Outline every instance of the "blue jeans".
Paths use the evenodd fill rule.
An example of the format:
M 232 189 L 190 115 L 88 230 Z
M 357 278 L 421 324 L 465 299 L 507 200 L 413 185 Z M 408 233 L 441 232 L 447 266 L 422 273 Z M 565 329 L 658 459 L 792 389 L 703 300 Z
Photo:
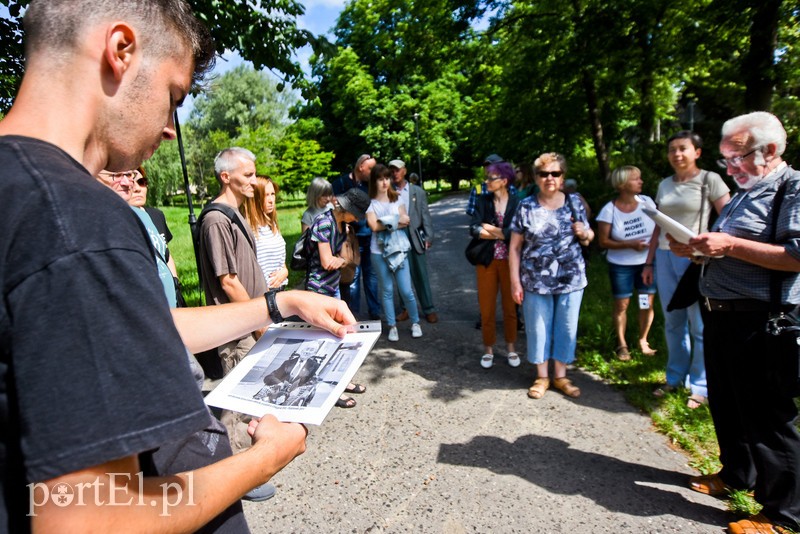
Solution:
M 409 262 L 407 257 L 396 271 L 392 272 L 381 254 L 372 254 L 372 266 L 378 277 L 381 291 L 383 310 L 387 324 L 391 327 L 396 324 L 394 304 L 394 282 L 397 283 L 399 293 L 413 324 L 419 322 L 419 313 L 411 282 Z
M 667 307 L 683 274 L 690 264 L 690 259 L 677 256 L 670 251 L 657 249 L 655 259 L 655 277 L 665 322 L 665 334 L 668 351 L 668 357 L 666 373 L 667 384 L 671 386 L 688 386 L 692 394 L 708 396 L 703 347 L 703 324 L 699 302 L 687 308 L 668 312 Z
M 533 364 L 540 364 L 552 359 L 568 364 L 574 362 L 577 337 L 578 320 L 584 289 L 562 294 L 541 294 L 525 291 L 522 307 L 524 316 L 527 336 L 527 357 L 529 362 Z
M 351 311 L 355 314 L 360 312 L 361 295 L 360 291 L 363 284 L 369 314 L 376 317 L 380 315 L 380 304 L 378 300 L 378 278 L 371 264 L 370 241 L 372 236 L 358 236 L 361 260 L 360 265 L 356 266 L 354 279 L 350 286 L 350 298 L 348 305 Z

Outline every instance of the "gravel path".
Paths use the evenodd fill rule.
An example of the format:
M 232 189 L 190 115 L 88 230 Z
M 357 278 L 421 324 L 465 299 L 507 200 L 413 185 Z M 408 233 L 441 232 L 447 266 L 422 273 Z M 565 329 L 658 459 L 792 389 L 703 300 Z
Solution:
M 473 326 L 478 315 L 473 269 L 462 256 L 467 238 L 466 196 L 453 196 L 431 206 L 438 237 L 428 259 L 441 322 L 434 325 L 423 322 L 424 338 L 411 340 L 408 322 L 400 324 L 400 342 L 391 344 L 383 336 L 355 378 L 369 387 L 354 409 L 334 409 L 321 427 L 310 427 L 307 451 L 276 477 L 277 497 L 264 503 L 244 503 L 253 533 L 316 533 L 415 532 L 451 534 L 473 532 L 588 533 L 719 533 L 730 519 L 723 502 L 686 489 L 687 458 L 652 428 L 650 419 L 627 404 L 619 392 L 577 369 L 570 374 L 583 393 L 576 401 L 551 390 L 538 402 L 525 397 L 534 370 L 527 362 L 515 370 L 507 366 L 503 357 L 495 357 L 495 366 L 487 371 L 479 366 L 481 338 Z M 517 344 L 524 354 L 524 334 Z

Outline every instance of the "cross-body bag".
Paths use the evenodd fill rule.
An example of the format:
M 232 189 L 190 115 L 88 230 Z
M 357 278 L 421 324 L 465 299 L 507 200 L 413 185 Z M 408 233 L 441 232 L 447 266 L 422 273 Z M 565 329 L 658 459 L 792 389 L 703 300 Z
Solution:
M 698 261 L 698 262 L 693 261 L 686 270 L 679 281 L 667 307 L 667 311 L 673 311 L 677 309 L 686 309 L 700 299 L 699 281 L 704 271 L 705 266 L 705 262 Z M 702 171 L 705 173 L 703 184 L 701 188 L 701 196 L 700 215 L 698 223 L 698 234 L 702 232 L 703 220 L 708 192 L 708 171 Z

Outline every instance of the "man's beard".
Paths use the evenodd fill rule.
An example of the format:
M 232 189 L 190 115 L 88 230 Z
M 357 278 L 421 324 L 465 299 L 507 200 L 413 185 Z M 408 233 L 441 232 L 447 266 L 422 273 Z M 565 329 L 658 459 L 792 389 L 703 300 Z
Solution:
M 746 174 L 744 175 L 747 176 L 747 180 L 744 183 L 740 182 L 738 178 L 735 181 L 740 189 L 749 190 L 753 187 L 760 181 L 763 179 L 763 176 Z

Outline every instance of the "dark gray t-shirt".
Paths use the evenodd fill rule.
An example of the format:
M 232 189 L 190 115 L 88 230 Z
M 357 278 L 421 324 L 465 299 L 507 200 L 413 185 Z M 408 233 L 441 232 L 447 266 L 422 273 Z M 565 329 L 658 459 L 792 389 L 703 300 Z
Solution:
M 152 450 L 167 442 L 182 439 L 209 425 L 209 415 L 189 370 L 185 350 L 166 303 L 146 233 L 135 214 L 113 191 L 99 183 L 78 163 L 54 145 L 23 137 L 0 137 L 0 280 L 4 296 L 0 306 L 0 439 L 0 531 L 23 532 L 30 530 L 27 483 L 39 482 L 116 459 Z

